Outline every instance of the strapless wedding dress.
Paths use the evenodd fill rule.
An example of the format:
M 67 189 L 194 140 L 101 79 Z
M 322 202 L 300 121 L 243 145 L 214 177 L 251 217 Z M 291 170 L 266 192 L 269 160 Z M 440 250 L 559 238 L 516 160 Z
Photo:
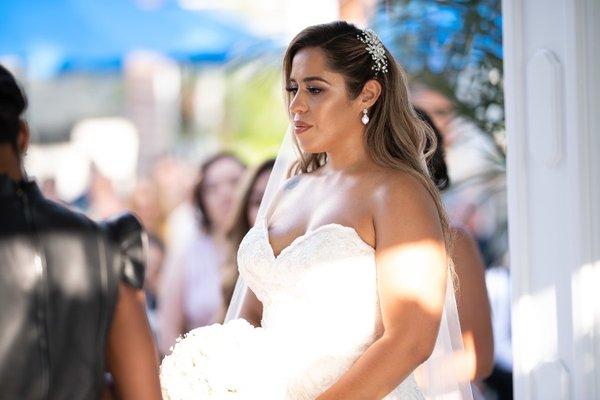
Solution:
M 171 356 L 165 358 L 161 367 L 161 381 L 165 398 L 170 400 L 207 399 L 223 399 L 312 400 L 332 386 L 376 339 L 380 313 L 376 281 L 375 251 L 352 228 L 337 224 L 327 224 L 298 237 L 276 257 L 269 241 L 267 222 L 262 218 L 248 233 L 241 243 L 238 253 L 239 272 L 248 286 L 263 304 L 262 328 L 254 328 L 242 320 L 234 320 L 222 325 L 199 328 L 176 346 Z M 412 374 L 391 393 L 384 400 L 420 400 L 425 398 Z
M 269 239 L 266 219 L 261 219 L 248 233 L 241 243 L 238 253 L 239 272 L 248 286 L 263 304 L 262 327 L 277 339 L 284 353 L 286 368 L 290 371 L 287 387 L 287 399 L 314 399 L 337 381 L 376 339 L 376 327 L 380 318 L 376 278 L 375 250 L 362 240 L 353 228 L 337 224 L 324 225 L 297 238 L 277 256 L 273 252 Z M 412 375 L 387 396 L 385 400 L 415 400 L 424 398 Z

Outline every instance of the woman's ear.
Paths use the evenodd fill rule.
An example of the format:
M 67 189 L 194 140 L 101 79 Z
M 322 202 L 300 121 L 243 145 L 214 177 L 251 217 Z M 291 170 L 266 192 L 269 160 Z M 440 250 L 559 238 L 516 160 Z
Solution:
M 17 143 L 16 141 L 18 153 L 21 156 L 25 154 L 28 148 L 30 139 L 30 132 L 29 127 L 26 121 L 21 120 L 20 122 L 18 135 L 17 136 Z
M 375 79 L 371 79 L 365 83 L 359 97 L 361 101 L 361 108 L 368 108 L 372 107 L 379 98 L 381 94 L 382 88 L 381 84 Z

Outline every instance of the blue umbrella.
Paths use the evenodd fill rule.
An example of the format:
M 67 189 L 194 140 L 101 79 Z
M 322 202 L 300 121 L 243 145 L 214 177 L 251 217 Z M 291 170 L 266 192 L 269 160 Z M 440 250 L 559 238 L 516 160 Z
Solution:
M 1 0 L 0 5 L 0 56 L 13 55 L 19 57 L 34 74 L 46 75 L 75 70 L 103 70 L 120 68 L 126 55 L 134 50 L 150 50 L 165 54 L 179 61 L 202 62 L 226 62 L 237 57 L 257 53 L 272 46 L 269 41 L 255 36 L 230 14 L 216 11 L 198 11 L 184 10 L 172 1 L 166 1 L 153 8 L 142 8 L 131 0 L 104 0 L 100 1 L 76 0 Z

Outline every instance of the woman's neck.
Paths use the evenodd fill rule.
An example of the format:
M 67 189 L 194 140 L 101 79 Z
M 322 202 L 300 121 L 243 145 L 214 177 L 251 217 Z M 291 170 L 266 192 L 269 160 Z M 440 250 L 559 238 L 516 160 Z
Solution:
M 20 161 L 15 153 L 13 148 L 8 144 L 0 144 L 0 174 L 4 174 L 14 181 L 18 182 L 22 181 L 24 177 L 23 174 Z
M 360 168 L 371 161 L 371 160 L 366 150 L 362 135 L 358 135 L 336 144 L 336 148 L 327 152 L 327 163 L 328 167 L 331 171 L 344 172 L 342 171 L 350 172 L 358 168 Z

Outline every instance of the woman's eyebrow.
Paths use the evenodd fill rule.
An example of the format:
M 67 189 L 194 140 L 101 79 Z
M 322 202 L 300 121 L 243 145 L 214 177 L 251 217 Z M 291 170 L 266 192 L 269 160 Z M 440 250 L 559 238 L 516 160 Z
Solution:
M 327 84 L 331 84 L 328 81 L 323 78 L 316 76 L 311 76 L 303 79 L 303 82 L 308 83 L 306 82 L 314 81 L 318 81 L 323 82 Z
M 317 76 L 310 76 L 303 79 L 301 80 L 305 83 L 307 83 L 313 81 L 318 81 L 323 82 L 329 85 L 331 85 L 328 81 L 321 77 Z M 290 83 L 296 83 L 296 80 L 293 78 L 291 78 L 289 79 Z

